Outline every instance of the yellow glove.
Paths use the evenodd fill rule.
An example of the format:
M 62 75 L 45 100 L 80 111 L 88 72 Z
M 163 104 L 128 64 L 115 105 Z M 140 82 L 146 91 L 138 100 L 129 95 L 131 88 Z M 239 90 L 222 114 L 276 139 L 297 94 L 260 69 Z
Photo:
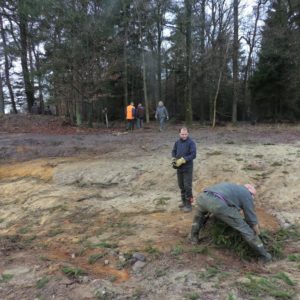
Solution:
M 186 160 L 182 157 L 179 159 L 177 159 L 175 165 L 176 167 L 180 167 L 181 165 L 186 163 Z

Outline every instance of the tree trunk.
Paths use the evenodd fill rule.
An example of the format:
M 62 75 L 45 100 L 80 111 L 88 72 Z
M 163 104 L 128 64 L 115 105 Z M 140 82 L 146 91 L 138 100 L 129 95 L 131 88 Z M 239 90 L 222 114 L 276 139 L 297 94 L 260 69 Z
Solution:
M 162 30 L 161 17 L 162 19 L 161 12 L 161 6 L 159 2 L 158 6 L 157 17 L 157 40 L 157 66 L 158 92 L 158 100 L 161 101 L 162 99 L 161 76 L 161 53 L 162 35 Z
M 0 75 L 0 114 L 4 114 L 5 110 L 4 107 L 5 109 L 4 104 L 4 100 L 3 85 L 3 78 L 1 72 Z
M 239 0 L 233 0 L 234 18 L 234 26 L 233 47 L 233 93 L 232 114 L 232 123 L 236 125 L 237 119 L 237 114 L 238 92 L 239 85 L 238 78 L 238 54 L 239 48 L 238 31 L 239 27 L 238 20 L 238 10 Z
M 43 94 L 42 79 L 40 67 L 40 59 L 39 52 L 36 52 L 34 48 L 32 49 L 35 57 L 35 66 L 37 73 L 38 84 L 39 98 L 41 112 L 43 115 L 44 111 L 44 107 L 45 109 Z
M 185 0 L 185 16 L 186 30 L 185 34 L 186 44 L 186 70 L 185 91 L 185 122 L 189 127 L 192 123 L 193 116 L 192 107 L 191 90 L 192 86 L 191 81 L 191 54 L 192 56 L 191 49 L 191 25 L 192 9 L 191 0 Z
M 249 74 L 252 63 L 252 55 L 256 40 L 258 22 L 260 17 L 260 9 L 262 4 L 262 0 L 258 0 L 256 9 L 256 13 L 254 27 L 253 31 L 252 38 L 246 41 L 249 46 L 249 50 L 247 58 L 247 61 L 245 69 L 243 84 L 243 91 L 245 108 L 245 112 L 248 118 L 253 116 L 253 112 L 251 112 L 251 104 L 249 100 L 248 81 Z
M 205 45 L 205 8 L 206 0 L 202 0 L 201 3 L 201 14 L 200 16 L 201 20 L 200 37 L 200 45 L 201 61 L 202 59 L 200 66 L 200 84 L 203 91 L 205 90 L 205 86 L 204 85 L 205 81 L 204 70 L 204 65 Z M 200 120 L 203 121 L 204 121 L 205 117 L 204 113 L 205 107 L 204 102 L 205 98 L 203 97 L 201 98 L 200 109 Z
M 212 128 L 214 128 L 216 124 L 216 120 L 217 104 L 217 99 L 219 94 L 220 86 L 224 69 L 226 65 L 227 57 L 229 46 L 229 40 L 228 42 L 224 56 L 223 64 L 221 66 L 220 70 L 219 75 L 216 92 L 213 100 L 212 115 Z
M 24 82 L 26 98 L 27 98 L 28 111 L 30 112 L 35 100 L 34 97 L 34 88 L 32 83 L 30 79 L 30 75 L 28 67 L 27 55 L 28 47 L 27 38 L 28 40 L 27 19 L 27 15 L 23 12 L 22 11 L 22 0 L 18 0 L 19 8 L 19 25 L 20 33 L 21 55 L 21 64 Z
M 18 111 L 17 110 L 13 90 L 10 79 L 9 70 L 9 62 L 7 54 L 7 49 L 5 32 L 4 30 L 2 17 L 0 13 L 0 27 L 2 40 L 4 52 L 5 73 L 5 77 L 6 85 L 8 89 L 10 97 L 12 108 L 14 113 L 17 114 Z
M 123 0 L 124 21 L 124 33 L 123 50 L 123 54 L 124 68 L 123 72 L 124 72 L 123 80 L 124 100 L 124 110 L 125 110 L 127 105 L 128 105 L 128 70 L 127 55 L 128 57 L 127 51 L 128 31 L 128 25 L 127 6 L 126 1 Z M 124 117 L 125 115 L 125 111 L 124 112 Z

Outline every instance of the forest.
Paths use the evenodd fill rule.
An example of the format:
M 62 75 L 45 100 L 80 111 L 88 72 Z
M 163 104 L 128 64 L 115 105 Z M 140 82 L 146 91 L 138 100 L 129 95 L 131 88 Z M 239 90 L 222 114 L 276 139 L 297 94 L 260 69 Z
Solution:
M 190 125 L 193 121 L 207 122 L 213 125 L 220 121 L 228 121 L 234 124 L 239 121 L 262 122 L 297 122 L 300 117 L 300 6 L 299 0 L 231 0 L 68 0 L 0 0 L 0 113 L 15 113 L 32 112 L 36 105 L 43 114 L 46 107 L 50 107 L 56 115 L 67 117 L 75 125 L 103 121 L 103 110 L 107 109 L 110 120 L 123 120 L 126 105 L 132 101 L 136 104 L 141 103 L 146 107 L 146 122 L 153 119 L 157 101 L 163 101 L 173 120 L 181 120 Z

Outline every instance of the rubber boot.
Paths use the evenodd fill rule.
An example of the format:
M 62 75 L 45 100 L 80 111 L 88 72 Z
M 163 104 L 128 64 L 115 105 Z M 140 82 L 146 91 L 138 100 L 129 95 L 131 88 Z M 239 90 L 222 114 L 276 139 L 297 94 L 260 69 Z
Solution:
M 262 242 L 257 236 L 256 239 L 256 240 L 247 241 L 250 246 L 259 254 L 259 261 L 266 263 L 271 261 L 272 259 L 272 258 L 271 254 L 266 251 Z
M 204 225 L 205 221 L 205 217 L 204 215 L 200 215 L 196 214 L 194 217 L 192 226 L 191 230 L 190 239 L 191 243 L 194 244 L 194 245 L 199 243 L 199 234 L 200 230 Z

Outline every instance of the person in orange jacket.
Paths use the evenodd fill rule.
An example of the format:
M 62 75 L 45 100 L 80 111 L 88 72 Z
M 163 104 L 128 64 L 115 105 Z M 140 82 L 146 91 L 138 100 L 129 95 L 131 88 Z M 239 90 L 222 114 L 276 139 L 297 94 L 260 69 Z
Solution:
M 126 111 L 127 128 L 127 130 L 133 131 L 132 130 L 134 129 L 135 115 L 135 110 L 134 103 L 132 102 L 127 106 Z

